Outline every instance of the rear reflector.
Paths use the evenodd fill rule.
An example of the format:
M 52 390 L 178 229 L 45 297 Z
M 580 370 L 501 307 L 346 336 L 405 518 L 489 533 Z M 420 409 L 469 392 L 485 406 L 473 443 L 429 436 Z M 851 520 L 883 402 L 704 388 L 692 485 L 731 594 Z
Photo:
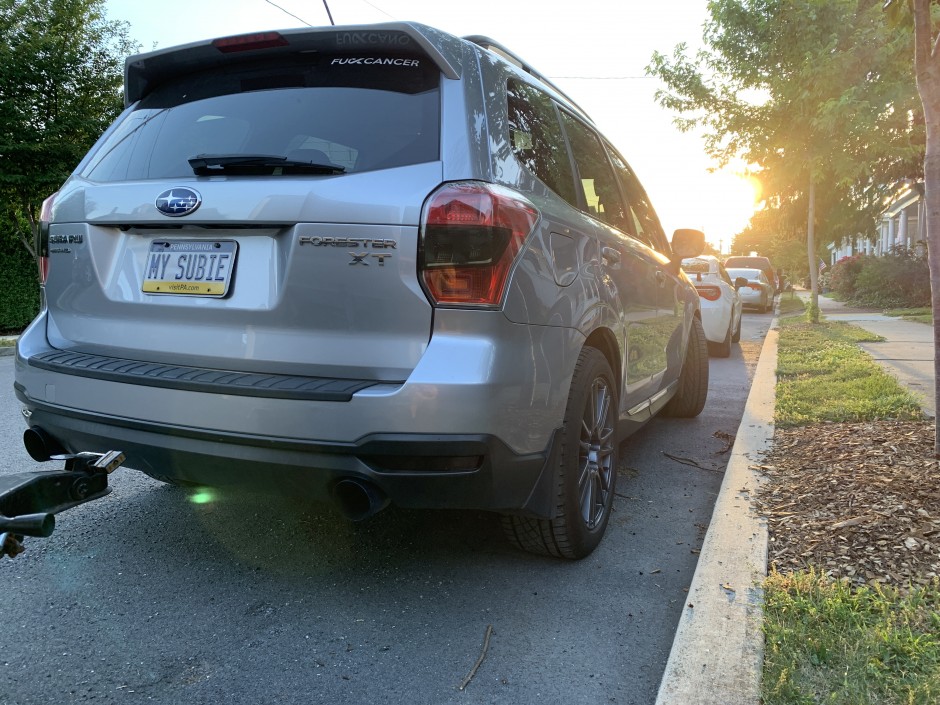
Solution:
M 721 296 L 721 290 L 718 286 L 708 285 L 696 285 L 696 288 L 700 297 L 710 301 L 717 301 Z
M 285 46 L 289 43 L 279 32 L 263 32 L 216 39 L 211 44 L 223 53 L 227 53 Z
M 497 307 L 502 301 L 514 262 L 539 218 L 539 212 L 529 201 L 509 189 L 484 182 L 457 182 L 444 185 L 427 199 L 422 214 L 418 265 L 423 287 L 435 305 Z

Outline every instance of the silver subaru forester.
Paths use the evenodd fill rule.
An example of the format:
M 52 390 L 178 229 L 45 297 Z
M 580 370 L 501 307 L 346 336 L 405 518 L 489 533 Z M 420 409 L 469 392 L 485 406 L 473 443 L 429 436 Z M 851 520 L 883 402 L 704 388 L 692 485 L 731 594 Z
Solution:
M 701 253 L 703 233 L 679 229 L 669 244 L 636 174 L 575 102 L 509 51 L 485 37 L 458 38 L 420 24 L 393 23 L 369 26 L 312 28 L 229 37 L 133 56 L 125 64 L 125 110 L 43 208 L 39 239 L 44 286 L 42 312 L 18 340 L 15 387 L 28 421 L 26 448 L 38 460 L 63 452 L 124 450 L 127 466 L 178 485 L 251 485 L 334 501 L 352 519 L 364 519 L 391 502 L 405 508 L 483 508 L 500 514 L 508 540 L 524 549 L 571 559 L 590 554 L 605 532 L 614 496 L 620 440 L 659 412 L 693 417 L 705 406 L 709 365 L 696 292 L 679 269 L 680 259 Z

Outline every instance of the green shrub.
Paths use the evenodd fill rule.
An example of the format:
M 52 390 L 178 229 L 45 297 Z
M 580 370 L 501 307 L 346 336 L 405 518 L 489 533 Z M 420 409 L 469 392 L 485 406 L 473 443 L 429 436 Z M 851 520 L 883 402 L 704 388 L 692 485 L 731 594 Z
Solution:
M 36 265 L 34 260 L 21 244 L 11 238 L 0 238 L 0 271 L 4 277 L 0 288 L 0 333 L 18 332 L 28 324 L 38 313 L 40 300 Z
M 904 249 L 898 249 L 891 253 L 880 257 L 864 257 L 861 269 L 855 280 L 855 289 L 852 302 L 859 305 L 882 308 L 918 307 L 930 305 L 931 299 L 929 270 L 926 256 Z

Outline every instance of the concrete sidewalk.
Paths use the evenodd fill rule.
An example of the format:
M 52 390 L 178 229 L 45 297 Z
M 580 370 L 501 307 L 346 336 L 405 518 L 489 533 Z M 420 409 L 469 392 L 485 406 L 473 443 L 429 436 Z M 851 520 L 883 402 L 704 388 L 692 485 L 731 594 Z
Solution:
M 825 296 L 819 296 L 820 311 L 828 320 L 848 322 L 884 338 L 883 342 L 861 343 L 860 347 L 872 356 L 874 360 L 896 377 L 901 384 L 918 396 L 924 413 L 933 419 L 936 415 L 934 388 L 934 334 L 932 326 L 882 314 L 869 310 L 852 308 Z M 803 298 L 809 298 L 808 292 Z

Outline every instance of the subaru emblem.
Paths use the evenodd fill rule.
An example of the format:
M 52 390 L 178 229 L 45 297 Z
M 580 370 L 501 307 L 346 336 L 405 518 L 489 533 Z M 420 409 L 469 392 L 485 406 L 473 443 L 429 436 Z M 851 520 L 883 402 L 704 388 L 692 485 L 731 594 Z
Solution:
M 178 187 L 163 192 L 156 198 L 155 203 L 156 208 L 165 215 L 172 217 L 185 216 L 195 211 L 200 205 L 202 200 L 200 194 L 192 189 L 184 187 Z

